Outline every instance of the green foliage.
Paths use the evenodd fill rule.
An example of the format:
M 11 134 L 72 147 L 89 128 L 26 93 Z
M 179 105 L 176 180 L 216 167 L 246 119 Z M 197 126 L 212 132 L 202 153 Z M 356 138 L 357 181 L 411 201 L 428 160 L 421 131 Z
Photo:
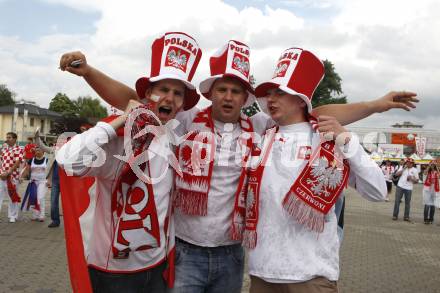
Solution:
M 96 118 L 101 119 L 108 116 L 107 109 L 103 106 L 100 103 L 99 99 L 93 99 L 93 98 L 89 96 L 84 96 L 86 97 L 80 97 L 75 101 L 74 102 L 78 110 L 79 117 L 84 118 Z
M 49 110 L 60 113 L 67 116 L 74 116 L 78 113 L 78 109 L 74 102 L 65 94 L 61 93 L 57 93 L 56 95 L 51 101 L 49 105 Z
M 50 132 L 57 135 L 67 131 L 79 132 L 80 125 L 86 123 L 94 125 L 96 121 L 108 116 L 107 109 L 101 105 L 99 99 L 94 99 L 90 96 L 80 97 L 76 100 L 70 100 L 68 96 L 62 93 L 58 93 L 52 100 L 48 109 L 62 114 L 62 117 L 58 118 Z
M 15 93 L 9 90 L 5 84 L 0 84 L 0 106 L 13 105 L 14 105 L 15 102 L 14 101 Z
M 335 70 L 334 66 L 328 59 L 323 61 L 325 68 L 325 76 L 314 93 L 312 100 L 313 107 L 328 104 L 343 104 L 347 103 L 346 96 L 340 95 L 343 94 L 341 82 L 343 81 Z
M 55 135 L 59 135 L 65 132 L 73 132 L 80 133 L 80 127 L 82 124 L 89 123 L 88 119 L 70 115 L 63 115 L 62 117 L 58 118 L 54 121 L 54 124 L 50 131 L 51 134 Z

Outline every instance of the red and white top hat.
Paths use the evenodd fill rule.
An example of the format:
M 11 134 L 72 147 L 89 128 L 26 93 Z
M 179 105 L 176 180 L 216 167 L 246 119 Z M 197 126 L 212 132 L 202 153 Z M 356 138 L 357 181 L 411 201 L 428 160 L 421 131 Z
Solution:
M 190 109 L 197 104 L 199 97 L 194 86 L 191 82 L 201 58 L 202 52 L 194 38 L 182 32 L 170 32 L 164 34 L 162 37 L 155 40 L 152 45 L 151 73 L 149 77 L 142 77 L 137 80 L 136 85 L 136 90 L 138 95 L 142 100 L 145 96 L 145 93 L 151 83 L 165 79 L 174 79 L 182 81 L 185 85 L 187 89 L 185 95 L 184 106 L 184 110 Z
M 255 93 L 258 98 L 267 96 L 270 89 L 278 88 L 289 94 L 298 96 L 306 102 L 309 114 L 312 110 L 312 106 L 311 102 L 313 94 L 319 84 L 323 78 L 325 73 L 324 65 L 319 58 L 309 51 L 298 48 L 291 48 L 284 51 L 279 58 L 274 74 L 271 80 L 261 84 L 256 88 Z
M 232 77 L 237 79 L 246 89 L 249 95 L 247 101 L 255 100 L 249 97 L 254 97 L 254 90 L 251 85 L 250 80 L 250 49 L 246 44 L 233 40 L 231 40 L 210 58 L 210 66 L 211 76 L 200 83 L 199 87 L 200 91 L 205 97 L 210 98 L 210 91 L 213 84 L 217 79 L 224 77 Z

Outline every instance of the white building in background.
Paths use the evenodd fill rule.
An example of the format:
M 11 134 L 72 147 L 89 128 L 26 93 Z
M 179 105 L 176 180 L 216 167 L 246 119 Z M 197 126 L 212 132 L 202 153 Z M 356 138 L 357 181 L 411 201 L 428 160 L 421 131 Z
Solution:
M 37 128 L 40 128 L 40 132 L 46 140 L 55 137 L 49 133 L 55 120 L 62 116 L 60 114 L 38 106 L 34 103 L 26 102 L 23 101 L 17 104 L 0 107 L 0 143 L 3 143 L 6 138 L 6 133 L 11 132 L 11 131 L 17 133 L 17 142 L 22 145 L 26 144 L 28 137 L 33 137 Z
M 397 149 L 401 148 L 404 156 L 409 156 L 416 153 L 416 137 L 426 138 L 426 145 L 425 152 L 433 157 L 440 157 L 440 131 L 435 129 L 424 129 L 422 125 L 417 125 L 410 122 L 404 122 L 401 124 L 397 123 L 389 127 L 369 127 L 347 126 L 348 129 L 358 135 L 365 149 L 371 152 L 379 152 L 383 149 L 387 149 L 392 148 Z

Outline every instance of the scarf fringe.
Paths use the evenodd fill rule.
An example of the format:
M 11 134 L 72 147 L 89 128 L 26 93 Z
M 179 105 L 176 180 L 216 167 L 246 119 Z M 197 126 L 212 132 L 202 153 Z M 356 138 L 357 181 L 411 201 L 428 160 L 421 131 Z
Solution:
M 257 234 L 256 230 L 245 230 L 243 234 L 243 238 L 242 245 L 246 248 L 250 249 L 254 249 L 256 247 L 257 239 Z
M 231 227 L 231 233 L 230 238 L 233 240 L 241 241 L 243 240 L 244 224 L 242 223 L 233 223 Z
M 295 219 L 298 223 L 306 226 L 309 230 L 315 231 L 319 233 L 323 232 L 324 228 L 325 219 L 325 215 L 307 204 L 298 197 L 292 192 L 289 192 L 286 196 L 283 202 L 283 207 L 286 212 Z
M 187 215 L 198 216 L 207 216 L 207 196 L 205 193 L 201 193 L 183 189 L 178 189 L 175 203 L 175 207 L 179 208 L 180 211 Z

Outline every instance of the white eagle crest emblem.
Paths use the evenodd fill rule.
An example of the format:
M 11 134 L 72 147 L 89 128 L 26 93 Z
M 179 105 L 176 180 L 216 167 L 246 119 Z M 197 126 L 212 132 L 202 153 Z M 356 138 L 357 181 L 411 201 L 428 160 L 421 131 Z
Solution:
M 184 71 L 185 71 L 186 66 L 188 59 L 187 61 L 187 56 L 184 54 L 179 50 L 177 50 L 171 49 L 168 53 L 167 57 L 168 61 L 167 63 L 171 66 L 175 67 Z
M 233 68 L 237 70 L 243 74 L 243 75 L 248 76 L 250 68 L 249 61 L 245 58 L 243 56 L 243 59 L 236 55 L 233 60 Z
M 336 167 L 334 163 L 330 164 L 326 157 L 320 157 L 318 160 L 318 164 L 312 167 L 311 175 L 315 178 L 308 178 L 306 183 L 312 185 L 311 190 L 318 196 L 322 195 L 326 198 L 332 194 L 328 190 L 334 190 L 341 184 L 343 177 L 343 172 Z
M 284 62 L 280 62 L 277 66 L 276 71 L 275 69 L 274 77 L 280 77 L 284 76 L 286 71 L 287 71 L 288 65 L 288 64 Z

